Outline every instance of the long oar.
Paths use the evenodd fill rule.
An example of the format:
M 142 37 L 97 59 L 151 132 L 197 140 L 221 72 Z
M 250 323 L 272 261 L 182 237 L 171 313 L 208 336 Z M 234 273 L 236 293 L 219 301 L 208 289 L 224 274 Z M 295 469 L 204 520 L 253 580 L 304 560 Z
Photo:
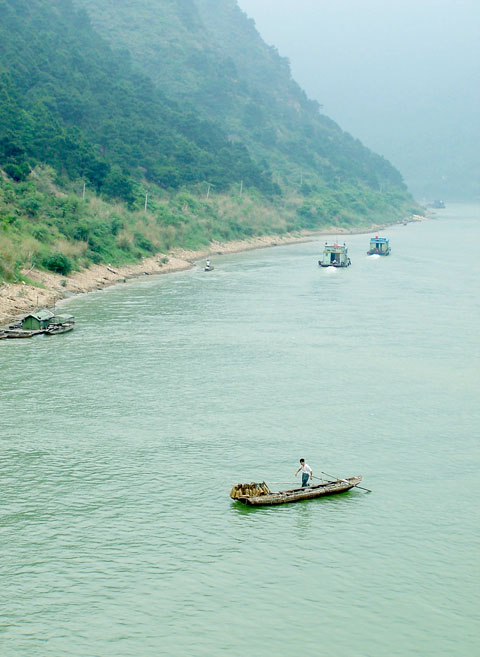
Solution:
M 347 480 L 336 477 L 335 476 L 322 471 L 322 474 L 324 474 L 329 477 L 331 477 L 337 480 L 337 481 L 341 481 L 347 483 L 351 483 Z M 363 490 L 364 490 L 367 492 L 372 492 L 371 490 L 360 486 L 357 484 L 356 484 L 353 486 Z M 317 478 L 319 477 L 315 477 L 313 478 Z

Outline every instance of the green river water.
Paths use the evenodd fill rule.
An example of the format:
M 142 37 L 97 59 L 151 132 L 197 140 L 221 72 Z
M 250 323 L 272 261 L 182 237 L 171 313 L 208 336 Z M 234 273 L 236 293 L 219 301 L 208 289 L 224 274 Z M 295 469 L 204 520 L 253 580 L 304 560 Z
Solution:
M 214 258 L 215 271 L 205 274 L 199 267 L 184 273 L 146 278 L 68 301 L 64 307 L 78 318 L 74 333 L 0 342 L 0 657 L 293 657 L 299 654 L 371 657 L 472 657 L 479 654 L 479 354 L 480 206 L 452 205 L 431 221 L 388 228 L 393 252 L 390 258 L 367 258 L 369 235 L 346 236 L 353 265 L 347 270 L 320 269 L 316 264 L 324 240 Z M 371 494 L 356 490 L 334 497 L 271 508 L 249 509 L 229 500 L 231 484 L 252 481 L 293 482 L 299 458 L 304 456 L 317 476 L 322 470 L 343 477 L 361 473 Z

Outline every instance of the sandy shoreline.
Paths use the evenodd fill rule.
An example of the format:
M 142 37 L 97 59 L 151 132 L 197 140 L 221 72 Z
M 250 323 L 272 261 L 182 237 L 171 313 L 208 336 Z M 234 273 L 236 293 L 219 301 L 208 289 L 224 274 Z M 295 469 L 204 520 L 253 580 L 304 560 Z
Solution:
M 208 248 L 194 251 L 175 249 L 165 254 L 157 254 L 134 264 L 118 267 L 107 265 L 93 265 L 88 269 L 65 276 L 34 269 L 21 272 L 37 285 L 21 283 L 7 283 L 0 286 L 0 326 L 5 326 L 10 322 L 38 308 L 51 307 L 56 303 L 75 295 L 102 289 L 143 275 L 164 274 L 190 269 L 200 259 L 215 255 L 222 255 L 244 251 L 284 245 L 312 240 L 324 236 L 343 234 L 368 233 L 385 227 L 376 225 L 367 229 L 351 230 L 336 227 L 318 232 L 300 232 L 295 234 L 262 236 L 249 239 L 223 243 L 213 241 Z M 425 217 L 415 216 L 405 221 L 422 221 Z

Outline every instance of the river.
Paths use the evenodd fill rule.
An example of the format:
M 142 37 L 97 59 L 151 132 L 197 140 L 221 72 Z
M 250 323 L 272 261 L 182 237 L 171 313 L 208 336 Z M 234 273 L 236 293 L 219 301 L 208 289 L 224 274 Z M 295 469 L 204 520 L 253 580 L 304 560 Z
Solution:
M 0 654 L 4 657 L 289 657 L 302 653 L 368 657 L 452 657 L 478 654 L 479 521 L 479 354 L 480 206 L 463 204 L 438 212 L 435 220 L 389 228 L 392 256 L 367 258 L 368 235 L 346 236 L 352 267 L 341 271 L 317 267 L 323 240 L 214 258 L 214 272 L 191 271 L 139 280 L 67 301 L 65 308 L 78 318 L 72 334 L 0 341 Z M 300 456 L 306 458 L 317 477 L 324 471 L 343 477 L 361 473 L 371 494 L 357 489 L 343 495 L 278 507 L 248 510 L 227 496 L 234 482 L 293 482 Z

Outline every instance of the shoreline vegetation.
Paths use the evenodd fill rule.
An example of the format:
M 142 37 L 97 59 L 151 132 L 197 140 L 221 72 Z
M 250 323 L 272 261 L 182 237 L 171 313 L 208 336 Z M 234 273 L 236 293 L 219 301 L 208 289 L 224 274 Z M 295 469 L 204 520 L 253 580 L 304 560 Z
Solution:
M 66 276 L 37 269 L 23 270 L 22 274 L 31 282 L 7 283 L 0 285 L 0 326 L 4 326 L 22 316 L 39 308 L 51 307 L 76 295 L 96 291 L 146 275 L 157 275 L 178 272 L 193 268 L 196 262 L 209 256 L 224 255 L 245 251 L 279 246 L 310 241 L 323 236 L 361 234 L 383 229 L 400 222 L 394 222 L 390 224 L 374 224 L 367 226 L 352 228 L 333 226 L 316 231 L 301 231 L 279 235 L 267 235 L 226 242 L 212 242 L 208 247 L 197 250 L 190 250 L 175 248 L 167 252 L 144 258 L 140 262 L 123 266 L 112 266 L 108 264 L 97 264 Z M 420 215 L 413 215 L 403 221 L 409 222 L 422 221 L 428 218 Z

